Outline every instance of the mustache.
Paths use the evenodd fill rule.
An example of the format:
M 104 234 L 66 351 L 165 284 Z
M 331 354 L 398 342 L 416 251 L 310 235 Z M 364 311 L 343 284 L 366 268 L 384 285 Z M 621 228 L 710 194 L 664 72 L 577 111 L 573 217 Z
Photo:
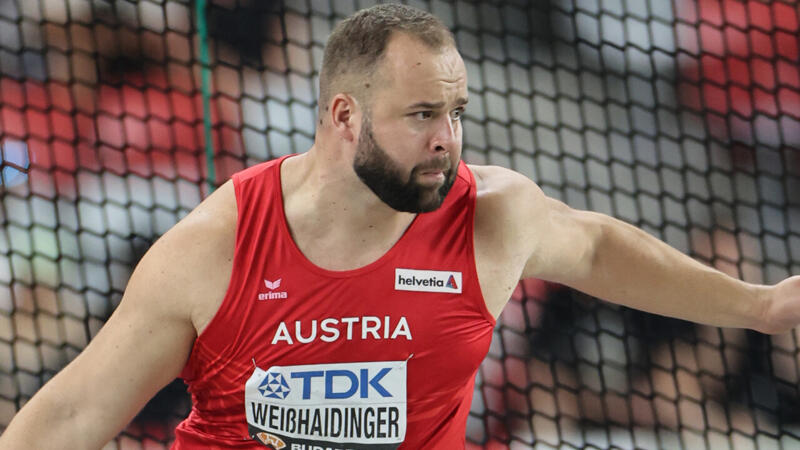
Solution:
M 415 172 L 419 173 L 431 171 L 439 171 L 448 172 L 451 168 L 452 165 L 450 159 L 446 156 L 441 156 L 443 157 L 436 158 L 430 161 L 420 164 L 414 168 Z

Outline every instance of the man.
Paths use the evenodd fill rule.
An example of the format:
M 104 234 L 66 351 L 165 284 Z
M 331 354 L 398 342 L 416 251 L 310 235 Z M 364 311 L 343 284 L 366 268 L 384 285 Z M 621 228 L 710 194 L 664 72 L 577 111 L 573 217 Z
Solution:
M 455 448 L 463 446 L 474 375 L 489 346 L 493 326 L 520 277 L 534 277 L 559 282 L 610 301 L 656 313 L 719 326 L 746 327 L 765 332 L 785 331 L 800 322 L 800 278 L 792 277 L 773 287 L 747 284 L 708 268 L 635 228 L 604 215 L 572 209 L 547 197 L 530 179 L 506 169 L 460 164 L 462 131 L 459 120 L 468 100 L 466 72 L 449 30 L 431 15 L 406 6 L 382 5 L 359 12 L 339 25 L 329 38 L 320 79 L 320 118 L 315 143 L 307 153 L 261 164 L 237 174 L 153 245 L 133 274 L 121 304 L 91 344 L 23 408 L 0 440 L 3 448 L 99 448 L 116 434 L 158 389 L 179 375 L 187 381 L 194 400 L 192 415 L 177 428 L 175 448 Z

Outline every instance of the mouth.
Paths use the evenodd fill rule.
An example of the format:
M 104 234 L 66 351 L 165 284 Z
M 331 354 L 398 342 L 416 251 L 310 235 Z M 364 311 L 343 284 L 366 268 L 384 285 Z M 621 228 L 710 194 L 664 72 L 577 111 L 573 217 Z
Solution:
M 426 177 L 441 178 L 439 177 L 444 178 L 444 171 L 440 170 L 436 171 L 429 171 L 423 172 L 422 171 L 421 176 Z
M 428 174 L 443 173 L 448 169 L 445 167 L 441 167 L 439 168 L 431 168 L 425 169 L 420 171 L 421 174 Z
M 420 180 L 425 184 L 440 184 L 444 182 L 446 177 L 445 170 L 441 169 L 431 169 L 420 172 L 419 176 Z
M 420 170 L 419 173 L 424 175 L 427 174 L 445 173 L 449 171 L 451 165 L 445 162 L 440 164 L 434 165 L 429 167 L 425 167 Z
M 446 159 L 441 159 L 437 161 L 432 161 L 425 167 L 418 168 L 418 179 L 424 184 L 441 184 L 445 182 L 450 169 L 450 162 Z

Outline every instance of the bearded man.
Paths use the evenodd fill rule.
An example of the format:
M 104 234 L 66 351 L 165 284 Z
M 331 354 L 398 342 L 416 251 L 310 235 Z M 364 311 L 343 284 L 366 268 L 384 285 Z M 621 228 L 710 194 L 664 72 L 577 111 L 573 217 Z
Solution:
M 179 375 L 188 383 L 194 405 L 190 416 L 177 427 L 174 448 L 366 448 L 449 449 L 463 447 L 475 373 L 488 350 L 495 322 L 520 278 L 533 277 L 561 283 L 607 300 L 646 311 L 719 326 L 752 328 L 766 333 L 787 330 L 800 322 L 799 278 L 790 278 L 774 286 L 750 285 L 702 265 L 638 229 L 608 216 L 574 209 L 547 197 L 530 179 L 504 168 L 469 166 L 461 162 L 462 130 L 460 119 L 468 102 L 467 73 L 450 31 L 433 15 L 401 5 L 381 5 L 356 13 L 338 25 L 329 39 L 320 76 L 319 122 L 314 145 L 307 152 L 256 165 L 237 174 L 153 245 L 133 274 L 120 306 L 90 345 L 23 408 L 2 437 L 3 448 L 99 448 L 109 441 L 161 387 Z

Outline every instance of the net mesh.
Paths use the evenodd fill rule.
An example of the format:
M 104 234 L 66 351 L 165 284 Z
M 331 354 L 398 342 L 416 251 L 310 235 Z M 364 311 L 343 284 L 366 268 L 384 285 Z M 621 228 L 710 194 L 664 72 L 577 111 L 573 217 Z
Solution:
M 208 39 L 200 39 L 192 1 L 0 0 L 0 410 L 0 430 L 35 392 L 86 345 L 118 303 L 133 267 L 152 242 L 208 195 L 206 180 L 217 186 L 238 169 L 288 153 L 305 151 L 313 142 L 318 72 L 325 40 L 336 21 L 375 2 L 322 0 L 277 2 L 214 0 L 206 7 Z M 468 70 L 471 103 L 463 120 L 467 162 L 511 167 L 537 181 L 546 193 L 575 207 L 605 212 L 630 222 L 705 263 L 748 281 L 770 283 L 797 272 L 800 258 L 800 50 L 800 7 L 796 1 L 718 0 L 565 0 L 453 1 L 409 1 L 434 13 L 453 29 Z M 800 356 L 797 331 L 770 337 L 755 332 L 699 326 L 610 305 L 557 285 L 527 279 L 519 284 L 496 328 L 491 350 L 480 370 L 467 430 L 469 448 L 633 448 L 778 448 L 800 446 Z M 191 406 L 181 382 L 175 381 L 161 392 L 108 448 L 159 448 L 170 443 L 173 428 Z M 199 53 L 204 45 L 211 53 L 211 129 L 216 177 L 208 181 Z

